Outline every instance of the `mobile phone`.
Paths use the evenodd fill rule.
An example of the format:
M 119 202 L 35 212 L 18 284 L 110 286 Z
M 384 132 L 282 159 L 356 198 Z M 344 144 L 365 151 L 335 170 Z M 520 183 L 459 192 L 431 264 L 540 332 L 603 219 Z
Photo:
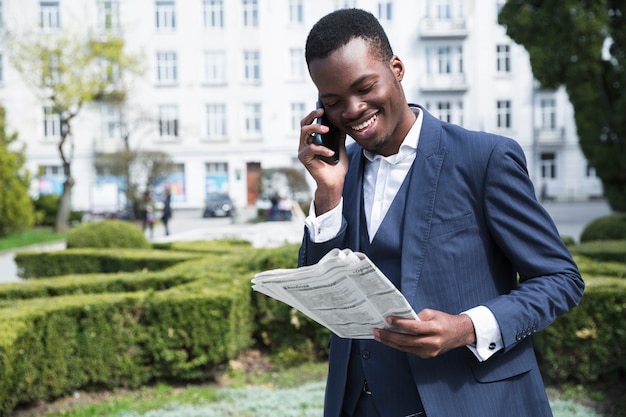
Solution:
M 332 125 L 324 113 L 322 116 L 317 118 L 316 123 L 329 127 L 329 132 L 325 134 L 316 133 L 315 138 L 316 144 L 324 146 L 334 151 L 334 155 L 329 157 L 317 155 L 318 158 L 330 164 L 336 164 L 339 162 L 340 142 L 340 131 L 336 126 Z M 317 104 L 317 108 L 323 108 L 323 104 L 319 98 Z

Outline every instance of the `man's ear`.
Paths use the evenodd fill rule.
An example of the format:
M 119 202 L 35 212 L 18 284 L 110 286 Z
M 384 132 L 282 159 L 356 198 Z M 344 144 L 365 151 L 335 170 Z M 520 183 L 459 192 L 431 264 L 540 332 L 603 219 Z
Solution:
M 398 56 L 395 55 L 391 58 L 390 63 L 390 67 L 396 78 L 399 82 L 402 81 L 404 74 L 404 65 L 403 63 Z

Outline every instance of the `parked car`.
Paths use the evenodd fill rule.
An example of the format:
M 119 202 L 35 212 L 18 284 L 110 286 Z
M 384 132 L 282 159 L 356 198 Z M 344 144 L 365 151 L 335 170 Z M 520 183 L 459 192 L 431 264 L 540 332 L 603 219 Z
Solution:
M 215 193 L 207 195 L 206 200 L 205 207 L 203 213 L 203 218 L 212 217 L 226 217 L 234 215 L 235 208 L 231 198 L 228 194 L 223 194 Z

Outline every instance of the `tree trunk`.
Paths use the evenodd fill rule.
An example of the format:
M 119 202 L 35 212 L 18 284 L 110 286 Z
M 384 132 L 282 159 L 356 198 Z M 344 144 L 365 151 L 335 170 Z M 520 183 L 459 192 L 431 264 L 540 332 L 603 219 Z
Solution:
M 60 198 L 54 230 L 55 232 L 60 233 L 66 233 L 69 229 L 69 221 L 71 206 L 71 191 L 73 187 L 74 183 L 74 178 L 69 175 L 63 185 L 63 192 Z

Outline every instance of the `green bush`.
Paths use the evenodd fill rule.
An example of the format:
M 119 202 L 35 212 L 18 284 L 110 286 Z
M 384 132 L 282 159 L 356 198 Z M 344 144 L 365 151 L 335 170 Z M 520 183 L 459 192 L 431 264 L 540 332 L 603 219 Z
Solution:
M 581 235 L 580 239 L 581 243 L 585 242 L 596 241 L 619 240 L 626 240 L 626 214 L 616 214 L 599 218 L 586 225 Z
M 133 224 L 117 220 L 103 220 L 105 221 L 90 222 L 79 225 L 71 230 L 68 235 L 67 242 L 67 248 L 134 248 L 145 249 L 150 248 L 150 244 L 140 229 Z
M 55 194 L 42 194 L 33 200 L 33 202 L 35 213 L 35 224 L 39 226 L 54 226 L 56 221 L 60 197 Z M 82 212 L 78 211 L 71 211 L 69 219 L 71 224 L 82 222 Z

